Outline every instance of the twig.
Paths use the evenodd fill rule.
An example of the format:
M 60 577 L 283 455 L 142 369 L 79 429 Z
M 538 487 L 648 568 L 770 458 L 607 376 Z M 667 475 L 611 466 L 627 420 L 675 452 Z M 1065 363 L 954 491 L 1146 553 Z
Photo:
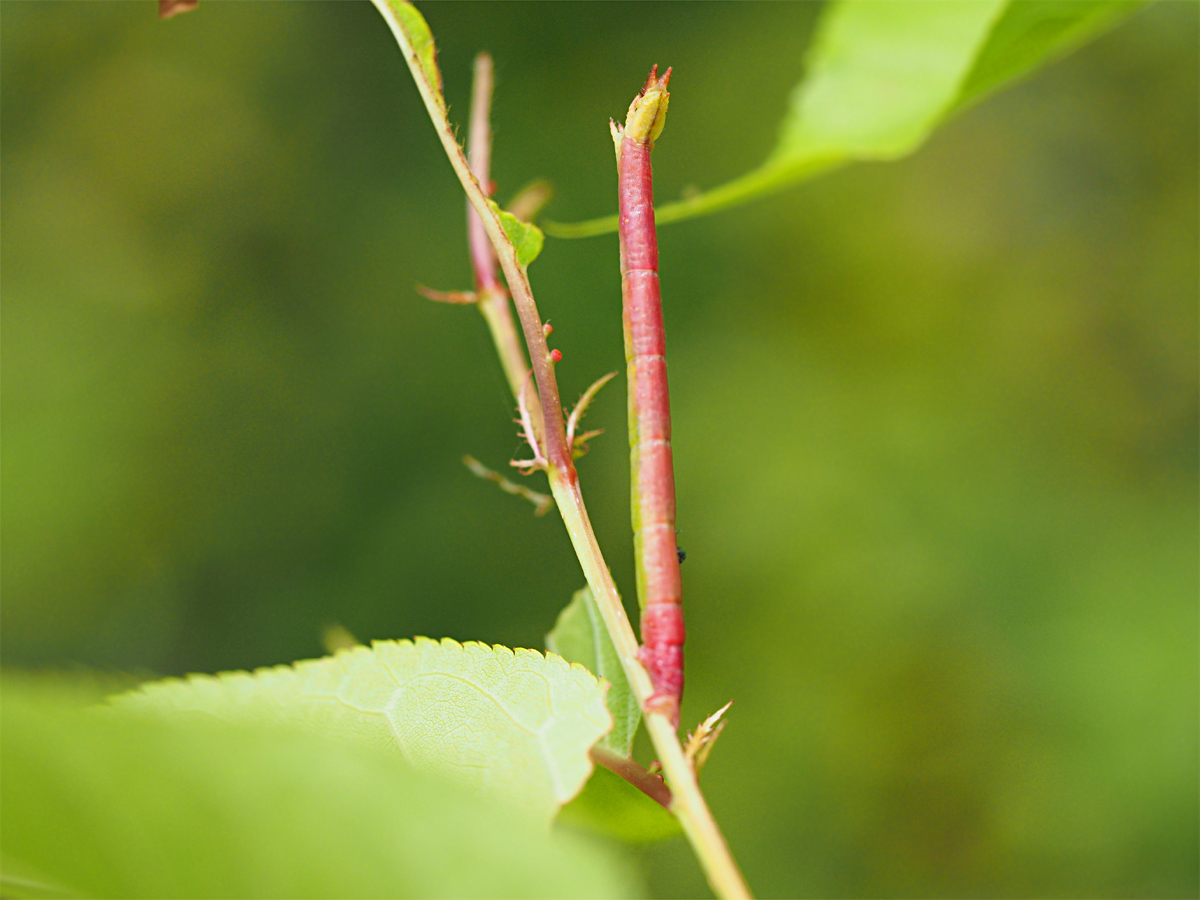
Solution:
M 672 798 L 671 792 L 660 776 L 651 773 L 633 760 L 596 745 L 588 752 L 593 762 L 611 771 L 628 782 L 664 807 L 670 809 Z
M 439 138 L 474 210 L 479 214 L 508 283 L 531 358 L 543 412 L 545 450 L 551 489 L 630 685 L 646 713 L 645 721 L 672 794 L 671 811 L 678 817 L 716 894 L 733 899 L 751 896 L 708 807 L 671 722 L 662 712 L 646 706 L 654 692 L 647 672 L 639 660 L 638 644 L 594 535 L 583 500 L 566 435 L 552 359 L 525 270 L 518 262 L 517 253 L 473 173 L 448 121 L 429 28 L 413 7 L 402 0 L 371 0 L 386 20 L 402 51 Z
M 487 324 L 511 390 L 515 399 L 521 399 L 530 372 L 509 304 L 509 295 L 496 273 L 496 254 L 480 215 L 468 199 L 467 208 L 468 239 L 477 295 L 477 305 Z M 490 55 L 480 52 L 475 60 L 468 141 L 470 170 L 480 185 L 487 187 L 486 194 L 491 194 L 490 170 L 491 148 L 490 110 L 493 91 L 493 65 Z M 542 416 L 538 398 L 534 396 L 528 400 L 536 434 L 540 434 Z

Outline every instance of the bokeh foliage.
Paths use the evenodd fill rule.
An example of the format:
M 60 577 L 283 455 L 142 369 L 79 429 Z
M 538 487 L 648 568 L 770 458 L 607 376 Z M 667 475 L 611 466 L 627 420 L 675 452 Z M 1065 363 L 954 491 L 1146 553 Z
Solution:
M 759 204 L 663 230 L 661 238 L 689 628 L 686 723 L 736 697 L 727 730 L 705 771 L 706 790 L 753 887 L 762 895 L 1193 895 L 1197 881 L 1197 38 L 1197 7 L 1165 2 L 1065 61 L 960 117 L 911 160 L 850 168 Z M 3 648 L 6 666 L 84 666 L 165 674 L 256 667 L 320 654 L 321 627 L 337 620 L 362 639 L 424 634 L 536 647 L 582 579 L 560 524 L 471 477 L 458 462 L 465 451 L 496 467 L 519 452 L 503 380 L 477 314 L 421 300 L 410 287 L 469 288 L 463 201 L 390 37 L 367 4 L 215 4 L 162 24 L 149 4 L 7 3 L 0 4 L 3 453 Z M 666 200 L 750 170 L 772 145 L 819 8 L 812 4 L 569 5 L 427 4 L 454 119 L 464 120 L 472 54 L 488 48 L 497 60 L 495 180 L 502 200 L 533 177 L 550 177 L 559 193 L 547 214 L 566 222 L 611 212 L 616 195 L 607 117 L 620 114 L 652 61 L 675 66 L 670 127 L 654 153 L 659 196 Z M 531 274 L 543 314 L 553 321 L 565 400 L 623 362 L 615 237 L 548 243 Z M 588 422 L 609 429 L 580 464 L 586 497 L 618 582 L 632 595 L 623 402 L 615 383 L 593 406 Z M 662 895 L 693 896 L 704 889 L 688 847 L 678 841 L 644 852 L 649 882 Z

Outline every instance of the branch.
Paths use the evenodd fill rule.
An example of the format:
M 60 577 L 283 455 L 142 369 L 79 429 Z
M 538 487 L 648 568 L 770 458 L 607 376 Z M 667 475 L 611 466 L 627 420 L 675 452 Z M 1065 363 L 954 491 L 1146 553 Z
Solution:
M 403 0 L 371 0 L 385 19 L 402 51 L 438 136 L 473 209 L 479 216 L 496 253 L 513 299 L 529 353 L 543 413 L 542 419 L 546 454 L 552 468 L 566 473 L 572 481 L 576 478 L 571 452 L 567 445 L 558 388 L 553 369 L 554 364 L 524 266 L 518 260 L 518 255 L 501 222 L 499 208 L 490 203 L 474 174 L 448 120 L 446 107 L 441 91 L 441 78 L 436 66 L 433 40 L 427 24 L 413 6 Z
M 672 794 L 660 776 L 652 774 L 635 761 L 596 745 L 588 752 L 593 762 L 609 770 L 640 790 L 653 800 L 669 810 L 671 808 Z
M 525 353 L 514 322 L 508 293 L 498 278 L 496 270 L 497 258 L 482 219 L 469 200 L 467 206 L 468 239 L 478 299 L 477 305 L 487 324 L 511 390 L 515 399 L 521 399 L 529 374 Z M 475 60 L 468 145 L 469 167 L 477 182 L 486 188 L 485 194 L 492 194 L 490 176 L 491 142 L 490 111 L 493 88 L 493 67 L 491 57 L 485 53 L 479 53 Z M 534 396 L 527 400 L 534 425 L 535 435 L 541 440 L 543 415 L 538 398 Z
M 629 683 L 644 711 L 645 721 L 672 793 L 670 811 L 678 817 L 715 892 L 722 897 L 735 898 L 750 897 L 749 891 L 709 810 L 671 720 L 659 710 L 647 705 L 654 693 L 648 673 L 639 660 L 638 643 L 623 608 L 620 597 L 598 545 L 582 497 L 569 446 L 552 359 L 524 266 L 518 262 L 518 253 L 501 222 L 499 208 L 490 203 L 472 171 L 448 121 L 432 36 L 422 16 L 405 0 L 372 0 L 397 40 L 448 157 L 495 250 L 514 300 L 532 362 L 543 412 L 544 443 L 550 487 Z

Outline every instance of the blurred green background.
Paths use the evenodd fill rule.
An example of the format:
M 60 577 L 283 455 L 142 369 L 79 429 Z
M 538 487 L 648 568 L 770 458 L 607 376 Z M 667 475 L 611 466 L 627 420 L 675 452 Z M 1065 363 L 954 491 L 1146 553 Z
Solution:
M 896 164 L 856 166 L 760 203 L 661 232 L 689 637 L 685 723 L 737 699 L 704 781 L 750 884 L 762 896 L 1196 896 L 1198 875 L 1197 438 L 1198 6 L 1177 1 L 1152 7 L 1084 50 L 950 123 L 918 156 Z M 520 451 L 504 382 L 479 315 L 419 298 L 412 287 L 469 288 L 463 198 L 386 28 L 368 4 L 221 2 L 163 24 L 150 3 L 33 3 L 2 3 L 3 651 L 5 666 L 176 673 L 262 666 L 321 654 L 321 628 L 338 621 L 363 640 L 425 634 L 536 647 L 582 579 L 560 522 L 470 476 L 458 460 L 469 452 L 497 469 Z M 671 120 L 655 154 L 660 199 L 716 184 L 754 166 L 768 153 L 820 7 L 815 4 L 454 4 L 426 4 L 455 118 L 464 121 L 473 53 L 488 48 L 497 61 L 495 177 L 502 200 L 531 178 L 550 177 L 559 192 L 546 214 L 567 222 L 615 209 L 615 174 L 606 118 L 622 114 L 651 62 L 675 66 Z M 543 314 L 554 323 L 565 399 L 623 363 L 615 237 L 549 244 L 530 272 Z M 586 498 L 618 582 L 633 595 L 622 380 L 594 405 L 588 425 L 609 429 L 580 464 Z M 706 890 L 684 842 L 637 851 L 658 894 L 690 897 Z

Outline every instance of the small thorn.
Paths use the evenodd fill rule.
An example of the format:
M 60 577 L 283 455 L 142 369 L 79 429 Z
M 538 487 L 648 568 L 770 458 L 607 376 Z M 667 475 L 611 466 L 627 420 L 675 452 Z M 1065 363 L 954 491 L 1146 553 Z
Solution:
M 562 360 L 562 355 L 561 350 L 555 349 L 550 352 L 550 357 L 553 362 L 556 363 Z
M 686 561 L 687 556 L 686 552 L 681 548 L 677 546 L 677 554 L 679 565 Z
M 567 425 L 567 440 L 574 447 L 577 443 L 575 435 L 578 424 L 591 402 L 602 387 L 615 376 L 616 371 L 603 376 L 591 385 L 583 394 L 568 418 Z M 580 440 L 585 441 L 592 434 L 583 436 Z M 582 449 L 586 453 L 586 445 Z
M 593 438 L 603 434 L 603 429 L 596 429 L 587 431 L 581 435 L 572 437 L 572 451 L 574 460 L 580 458 L 588 452 L 589 448 L 588 441 Z
M 533 459 L 527 460 L 513 460 L 509 463 L 521 470 L 523 474 L 539 469 L 546 469 L 548 462 L 541 452 L 525 398 L 525 393 L 529 389 L 533 376 L 532 370 L 527 373 L 525 381 L 517 398 L 520 428 L 520 433 L 533 451 Z

